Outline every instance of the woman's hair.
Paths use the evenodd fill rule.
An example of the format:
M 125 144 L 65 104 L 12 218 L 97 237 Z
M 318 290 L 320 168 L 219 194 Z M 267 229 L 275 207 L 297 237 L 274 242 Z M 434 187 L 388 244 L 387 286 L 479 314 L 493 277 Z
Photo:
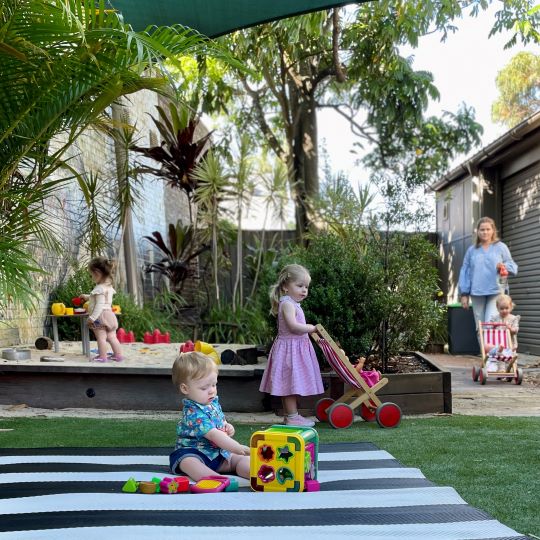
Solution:
M 269 293 L 271 305 L 271 309 L 270 312 L 274 315 L 278 315 L 279 301 L 280 298 L 283 294 L 285 285 L 290 282 L 296 280 L 300 280 L 305 276 L 310 277 L 308 270 L 303 266 L 296 264 L 289 264 L 284 267 L 280 273 L 277 282 L 271 286 Z
M 186 383 L 191 380 L 197 380 L 202 378 L 212 372 L 218 372 L 218 368 L 213 359 L 200 352 L 194 351 L 192 352 L 180 353 L 174 362 L 172 369 L 172 381 L 175 387 L 179 390 L 181 383 Z
M 499 310 L 501 303 L 506 303 L 510 305 L 511 309 L 515 309 L 515 305 L 512 300 L 512 299 L 509 295 L 505 294 L 499 294 L 496 299 L 496 305 Z
M 105 279 L 112 279 L 116 265 L 115 262 L 104 257 L 95 257 L 89 262 L 88 267 L 89 271 L 98 271 L 102 274 Z
M 476 227 L 476 239 L 475 244 L 477 248 L 480 244 L 480 240 L 478 234 L 479 229 L 482 224 L 487 223 L 491 225 L 493 232 L 492 243 L 498 242 L 499 240 L 497 228 L 495 222 L 492 218 L 488 217 L 483 217 L 478 220 Z

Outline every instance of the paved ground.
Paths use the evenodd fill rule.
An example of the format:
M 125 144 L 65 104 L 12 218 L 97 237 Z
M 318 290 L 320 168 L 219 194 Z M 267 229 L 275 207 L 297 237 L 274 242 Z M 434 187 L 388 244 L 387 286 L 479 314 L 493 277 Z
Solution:
M 488 379 L 486 385 L 482 385 L 472 380 L 472 365 L 480 366 L 480 358 L 475 356 L 461 356 L 445 354 L 432 354 L 427 356 L 452 373 L 452 388 L 453 412 L 457 414 L 505 416 L 540 416 L 540 357 L 521 354 L 518 361 L 524 372 L 524 379 L 522 385 L 518 386 L 512 383 Z
M 540 357 L 520 354 L 519 361 L 525 372 L 523 385 L 519 386 L 504 381 L 490 380 L 483 386 L 472 381 L 471 372 L 473 365 L 479 365 L 480 358 L 472 356 L 458 356 L 446 354 L 431 354 L 427 356 L 435 361 L 438 365 L 452 372 L 453 410 L 454 414 L 505 416 L 540 416 Z M 62 416 L 172 419 L 177 418 L 177 411 L 107 411 L 95 409 L 65 409 L 55 410 L 30 408 L 23 404 L 18 403 L 10 405 L 0 405 L 0 417 L 47 417 Z M 104 364 L 108 367 L 113 365 L 119 369 L 126 367 L 170 367 L 174 359 L 179 345 L 154 345 L 130 344 L 125 346 L 127 360 L 121 364 Z M 51 356 L 59 361 L 72 365 L 87 364 L 88 360 L 80 353 L 80 343 L 62 343 L 62 350 L 60 354 Z M 228 418 L 232 421 L 271 423 L 281 420 L 272 413 L 227 413 Z M 44 351 L 32 351 L 32 360 L 25 363 L 38 363 Z M 223 366 L 224 369 L 252 370 L 254 366 Z M 91 342 L 91 348 L 95 347 L 95 342 Z M 2 364 L 6 360 L 0 360 L 0 369 Z

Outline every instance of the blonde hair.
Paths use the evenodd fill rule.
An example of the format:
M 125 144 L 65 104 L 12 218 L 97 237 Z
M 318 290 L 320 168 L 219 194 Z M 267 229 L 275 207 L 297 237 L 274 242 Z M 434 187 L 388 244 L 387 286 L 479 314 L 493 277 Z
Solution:
M 115 261 L 99 256 L 101 257 L 96 257 L 91 260 L 88 265 L 88 269 L 91 273 L 93 271 L 98 271 L 102 274 L 104 281 L 112 281 L 113 276 L 116 265 Z
M 172 369 L 172 381 L 175 387 L 179 389 L 181 384 L 193 380 L 198 380 L 213 372 L 218 372 L 218 368 L 214 361 L 209 357 L 201 352 L 194 351 L 180 354 L 175 360 Z
M 288 283 L 295 280 L 299 280 L 306 276 L 310 279 L 310 274 L 306 268 L 298 264 L 289 264 L 282 269 L 278 277 L 278 281 L 271 286 L 269 293 L 271 305 L 271 309 L 270 312 L 274 315 L 278 315 L 279 304 L 279 300 L 285 291 L 284 288 Z
M 515 305 L 512 300 L 512 299 L 509 295 L 505 294 L 499 294 L 496 299 L 496 305 L 498 309 L 500 308 L 500 304 L 504 303 L 508 303 L 512 311 L 515 307 Z
M 485 223 L 490 224 L 493 230 L 493 234 L 491 242 L 494 243 L 499 241 L 498 232 L 495 222 L 492 218 L 488 217 L 483 217 L 478 220 L 476 227 L 476 239 L 475 246 L 478 247 L 481 243 L 478 235 L 478 231 L 481 225 Z

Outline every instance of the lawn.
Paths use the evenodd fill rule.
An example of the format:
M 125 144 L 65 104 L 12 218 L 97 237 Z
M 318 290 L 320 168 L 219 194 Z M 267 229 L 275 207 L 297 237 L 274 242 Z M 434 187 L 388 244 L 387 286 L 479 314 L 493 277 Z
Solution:
M 321 442 L 356 441 L 369 441 L 393 454 L 403 465 L 420 468 L 426 477 L 438 484 L 453 486 L 467 502 L 488 512 L 503 523 L 534 538 L 540 538 L 540 514 L 538 510 L 540 447 L 540 417 L 504 417 L 444 416 L 432 418 L 405 419 L 397 430 L 384 430 L 373 424 L 359 423 L 349 430 L 335 430 L 324 424 L 317 426 Z M 170 446 L 174 439 L 175 421 L 62 418 L 24 418 L 20 419 L 0 419 L 0 428 L 14 431 L 0 431 L 0 447 L 141 446 Z M 238 441 L 248 444 L 251 432 L 268 426 L 247 424 L 236 425 Z

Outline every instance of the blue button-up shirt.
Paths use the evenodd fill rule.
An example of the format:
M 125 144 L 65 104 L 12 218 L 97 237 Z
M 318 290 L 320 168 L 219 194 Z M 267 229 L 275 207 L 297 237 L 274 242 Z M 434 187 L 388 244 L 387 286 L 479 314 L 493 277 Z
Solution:
M 497 264 L 503 262 L 509 273 L 515 275 L 517 274 L 517 264 L 512 260 L 510 252 L 507 246 L 503 242 L 499 241 L 489 245 L 486 250 L 481 246 L 470 246 L 465 255 L 459 278 L 458 288 L 461 295 L 485 296 L 499 293 Z

